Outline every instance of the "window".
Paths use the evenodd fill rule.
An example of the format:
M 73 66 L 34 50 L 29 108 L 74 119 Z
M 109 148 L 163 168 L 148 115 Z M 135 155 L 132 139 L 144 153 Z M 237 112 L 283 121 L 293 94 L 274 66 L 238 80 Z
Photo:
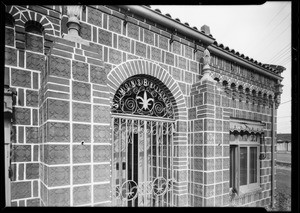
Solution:
M 25 24 L 25 30 L 26 32 L 30 32 L 35 34 L 42 35 L 44 27 L 43 29 L 43 27 L 39 22 L 33 21 L 29 20 L 31 21 L 27 21 Z
M 236 122 L 230 122 L 230 169 L 230 180 L 229 184 L 232 191 L 238 193 L 246 193 L 260 188 L 259 180 L 259 171 L 260 167 L 259 163 L 260 143 L 262 135 L 263 124 L 257 124 L 255 125 Z M 254 128 L 257 131 L 253 131 Z

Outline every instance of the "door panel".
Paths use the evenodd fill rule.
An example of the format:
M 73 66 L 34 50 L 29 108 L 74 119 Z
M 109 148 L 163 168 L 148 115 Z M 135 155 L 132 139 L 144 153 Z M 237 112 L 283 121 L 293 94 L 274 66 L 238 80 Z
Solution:
M 173 175 L 172 171 L 173 149 L 172 143 L 173 135 L 173 121 L 161 121 L 141 119 L 134 119 L 114 116 L 112 121 L 113 123 L 113 160 L 112 179 L 113 187 L 113 205 L 120 206 L 173 206 Z

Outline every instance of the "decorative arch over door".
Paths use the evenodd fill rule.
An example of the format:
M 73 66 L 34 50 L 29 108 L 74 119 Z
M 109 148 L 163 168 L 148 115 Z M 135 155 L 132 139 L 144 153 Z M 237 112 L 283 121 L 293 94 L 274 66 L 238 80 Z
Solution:
M 112 123 L 112 204 L 118 206 L 176 206 L 178 201 L 174 198 L 180 194 L 173 187 L 175 179 L 174 178 L 176 170 L 172 163 L 178 159 L 173 158 L 175 150 L 173 135 L 175 131 L 175 124 L 180 120 L 186 120 L 187 115 L 187 111 L 183 95 L 178 84 L 169 73 L 157 64 L 147 60 L 132 60 L 124 63 L 113 69 L 107 76 L 108 84 L 110 92 Z
M 107 85 L 109 86 L 110 96 L 110 101 L 112 102 L 115 95 L 121 84 L 131 77 L 138 75 L 147 75 L 159 80 L 164 86 L 164 87 L 168 89 L 173 98 L 172 101 L 174 108 L 174 120 L 187 120 L 187 108 L 185 102 L 184 96 L 178 84 L 170 74 L 167 70 L 163 69 L 160 65 L 151 61 L 142 59 L 137 60 L 131 60 L 123 63 L 119 65 L 108 73 L 107 78 Z
M 119 88 L 114 96 L 113 100 L 112 109 L 112 113 L 122 113 L 134 115 L 149 116 L 165 118 L 174 119 L 174 110 L 172 100 L 172 95 L 164 85 L 153 77 L 146 75 L 136 75 L 126 80 Z

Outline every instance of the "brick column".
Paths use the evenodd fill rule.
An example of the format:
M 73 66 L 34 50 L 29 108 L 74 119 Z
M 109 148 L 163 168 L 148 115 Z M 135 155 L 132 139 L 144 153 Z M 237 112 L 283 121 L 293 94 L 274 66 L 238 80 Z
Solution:
M 40 94 L 40 138 L 43 142 L 41 150 L 41 198 L 43 205 L 50 206 L 59 206 L 98 205 L 110 203 L 110 163 L 111 157 L 110 124 L 110 108 L 108 96 L 108 89 L 106 85 L 106 74 L 102 58 L 98 50 L 95 48 L 63 39 L 57 38 L 54 44 L 47 62 L 47 68 L 41 80 L 42 84 Z
M 189 110 L 189 115 L 191 136 L 190 171 L 191 184 L 190 188 L 191 202 L 191 206 L 224 206 L 228 205 L 229 179 L 229 126 L 228 99 L 220 87 L 215 81 L 208 77 L 192 85 L 191 92 L 191 107 Z
M 175 205 L 176 206 L 187 206 L 188 204 L 188 167 L 187 162 L 188 158 L 187 147 L 187 122 L 183 120 L 180 120 L 176 122 L 177 129 L 175 133 L 174 134 L 173 142 L 174 150 L 175 151 L 173 161 L 174 177 L 176 182 L 174 183 Z

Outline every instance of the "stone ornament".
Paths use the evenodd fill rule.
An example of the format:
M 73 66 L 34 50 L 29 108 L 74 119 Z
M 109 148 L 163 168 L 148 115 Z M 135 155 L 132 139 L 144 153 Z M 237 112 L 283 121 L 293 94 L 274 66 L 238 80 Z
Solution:
M 204 66 L 207 65 L 209 65 L 211 60 L 210 53 L 206 48 L 204 51 L 204 57 L 203 55 L 204 62 Z
M 69 21 L 73 21 L 79 23 L 80 13 L 82 9 L 82 6 L 80 5 L 78 6 L 67 6 L 67 14 L 69 17 Z
M 203 69 L 203 76 L 200 81 L 201 83 L 206 80 L 206 81 L 215 82 L 211 76 L 210 75 L 210 71 L 211 69 L 209 64 L 210 64 L 211 57 L 210 56 L 210 52 L 206 49 L 204 50 L 203 61 L 203 66 L 204 64 Z
M 79 22 L 80 16 L 80 14 L 82 10 L 82 6 L 80 5 L 73 5 L 71 6 L 67 6 L 67 10 L 68 20 L 67 24 L 68 30 L 68 34 L 64 35 L 63 37 L 64 39 L 79 43 L 89 46 L 89 42 L 83 39 L 79 36 L 80 24 L 80 20 Z

